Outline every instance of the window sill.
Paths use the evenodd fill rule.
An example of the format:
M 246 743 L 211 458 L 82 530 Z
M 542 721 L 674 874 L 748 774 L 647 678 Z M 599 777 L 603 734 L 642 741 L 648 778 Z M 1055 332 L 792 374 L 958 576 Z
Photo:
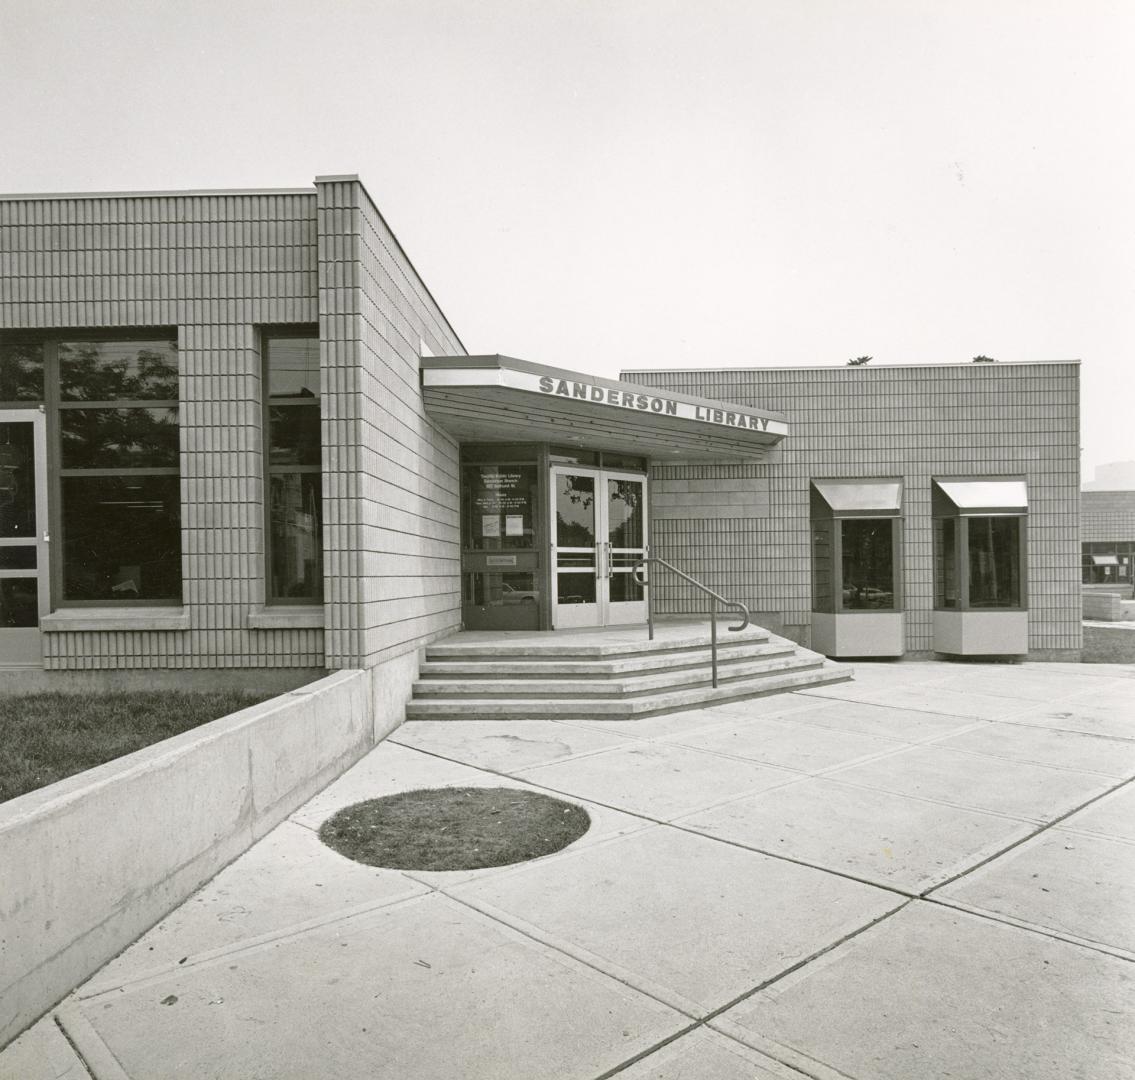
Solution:
M 298 629 L 309 628 L 322 629 L 324 625 L 324 613 L 322 605 L 313 606 L 277 607 L 265 607 L 248 613 L 245 619 L 245 627 L 253 629 Z
M 146 607 L 129 608 L 71 608 L 54 611 L 40 620 L 40 629 L 45 632 L 64 632 L 120 630 L 144 631 L 163 630 L 185 630 L 190 628 L 189 611 L 184 608 Z

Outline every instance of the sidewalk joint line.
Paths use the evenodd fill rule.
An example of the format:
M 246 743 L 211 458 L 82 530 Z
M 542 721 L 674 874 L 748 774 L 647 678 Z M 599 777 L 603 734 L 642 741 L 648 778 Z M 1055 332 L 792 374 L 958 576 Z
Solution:
M 931 894 L 978 870 L 1015 849 L 1059 825 L 1070 817 L 1135 781 L 1135 778 L 1128 778 L 1120 781 L 1112 787 L 1094 796 L 1045 823 L 1041 823 L 1037 829 L 1026 836 L 1011 843 L 965 870 L 928 889 L 919 898 L 925 900 L 934 900 Z
M 1025 931 L 1047 939 L 1088 949 L 1127 963 L 1135 963 L 1135 959 L 1130 953 L 1118 946 L 1113 946 L 1053 930 L 1009 915 L 967 905 L 960 901 L 926 896 L 919 898 L 924 902 Z

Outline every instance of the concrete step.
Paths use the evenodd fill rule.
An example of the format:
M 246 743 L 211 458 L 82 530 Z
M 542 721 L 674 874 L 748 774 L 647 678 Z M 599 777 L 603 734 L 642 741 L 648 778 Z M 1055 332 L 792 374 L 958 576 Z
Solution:
M 467 697 L 515 697 L 596 698 L 635 695 L 712 684 L 712 670 L 707 662 L 694 667 L 684 667 L 645 675 L 558 679 L 526 678 L 467 679 L 435 677 L 414 682 L 414 698 Z M 719 683 L 762 677 L 782 672 L 816 667 L 818 662 L 814 654 L 786 650 L 779 655 L 758 657 L 747 661 L 740 659 L 718 666 Z
M 413 700 L 406 707 L 406 720 L 629 719 L 775 693 L 787 692 L 848 680 L 853 676 L 850 666 L 831 662 L 805 651 L 805 655 L 816 659 L 813 666 L 781 673 L 730 680 L 715 689 L 707 685 L 626 697 L 608 698 L 562 698 L 558 699 L 469 697 Z
M 590 679 L 603 679 L 615 676 L 698 668 L 709 664 L 711 652 L 708 645 L 703 648 L 691 648 L 676 654 L 670 651 L 608 659 L 542 659 L 535 657 L 511 659 L 496 653 L 491 657 L 461 659 L 427 660 L 421 665 L 420 674 L 423 678 L 430 677 L 484 679 L 500 678 L 519 679 L 567 676 Z M 790 641 L 764 644 L 739 644 L 721 645 L 718 650 L 719 668 L 761 657 L 775 657 L 793 654 L 797 649 Z
M 504 657 L 517 661 L 534 660 L 573 659 L 594 660 L 645 655 L 680 654 L 686 651 L 709 648 L 709 631 L 691 633 L 683 637 L 669 636 L 650 642 L 643 629 L 641 640 L 629 641 L 596 642 L 592 640 L 574 640 L 571 633 L 548 635 L 549 641 L 534 642 L 527 634 L 520 641 L 511 641 L 504 635 L 494 641 L 457 643 L 443 642 L 430 645 L 426 650 L 426 661 L 483 658 L 496 661 Z M 719 630 L 719 647 L 754 645 L 770 642 L 770 634 L 762 628 L 750 627 L 735 635 L 722 625 Z

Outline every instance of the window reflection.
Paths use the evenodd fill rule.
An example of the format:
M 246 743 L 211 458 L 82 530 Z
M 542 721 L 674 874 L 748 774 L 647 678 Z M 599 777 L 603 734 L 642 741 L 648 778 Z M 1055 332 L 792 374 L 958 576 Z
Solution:
M 19 343 L 0 343 L 0 402 L 34 402 L 44 400 L 44 352 L 42 344 Z
M 95 468 L 178 467 L 179 441 L 178 408 L 109 408 L 89 409 L 63 409 L 59 417 L 63 468 Z
M 34 538 L 36 526 L 34 445 L 33 424 L 28 422 L 0 423 L 0 537 L 7 538 L 27 537 Z
M 59 345 L 60 397 L 64 401 L 170 400 L 178 400 L 178 365 L 176 344 L 171 341 L 155 341 L 103 342 L 89 341 L 85 342 L 64 342 Z
M 596 542 L 595 517 L 595 480 L 593 476 L 559 473 L 555 475 L 556 485 L 555 497 L 556 503 L 557 545 L 561 547 L 594 547 Z
M 132 340 L 128 341 L 66 341 L 58 343 L 58 415 L 64 600 L 77 603 L 181 601 L 178 375 L 178 349 L 173 340 Z
M 608 479 L 608 537 L 612 548 L 630 548 L 641 549 L 644 542 L 643 511 L 643 495 L 645 486 L 642 481 L 614 479 Z
M 842 563 L 842 600 L 844 610 L 891 610 L 895 607 L 894 586 L 893 527 L 891 519 L 845 519 L 841 521 Z
M 956 519 L 935 519 L 934 528 L 935 606 L 940 608 L 951 609 L 958 606 L 957 576 Z
M 178 476 L 69 476 L 62 479 L 64 588 L 67 599 L 81 601 L 179 600 L 181 592 L 180 525 L 180 485 Z
M 323 596 L 322 535 L 322 445 L 320 391 L 320 343 L 316 332 L 299 335 L 274 335 L 264 338 L 265 422 L 267 467 L 269 484 L 268 575 L 268 599 L 275 602 L 319 602 Z
M 317 600 L 322 598 L 322 551 L 321 476 L 317 473 L 293 473 L 270 476 L 270 593 L 277 598 Z
M 28 628 L 38 626 L 38 587 L 36 578 L 0 579 L 0 628 Z
M 992 608 L 1015 607 L 1020 606 L 1020 519 L 1016 517 L 974 517 L 965 520 L 968 527 L 969 585 L 969 603 L 971 608 Z

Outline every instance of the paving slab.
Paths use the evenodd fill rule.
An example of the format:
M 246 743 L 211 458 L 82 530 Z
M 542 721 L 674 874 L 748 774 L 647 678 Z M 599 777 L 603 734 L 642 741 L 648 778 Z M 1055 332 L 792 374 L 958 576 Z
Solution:
M 1034 669 L 1024 672 L 1015 666 L 983 667 L 973 671 L 962 671 L 939 682 L 935 685 L 944 690 L 995 697 L 1002 696 L 1026 700 L 1053 701 L 1089 691 L 1095 685 L 1090 676 Z
M 1135 679 L 1129 676 L 1120 678 L 1101 684 L 1096 684 L 1082 693 L 1069 697 L 1067 701 L 1090 707 L 1112 708 L 1121 709 L 1128 719 L 1135 719 Z
M 428 886 L 399 871 L 357 864 L 325 846 L 311 829 L 286 820 L 230 865 L 95 975 L 86 989 L 92 991 L 105 984 L 115 985 L 154 969 L 175 966 L 182 958 L 237 944 L 274 931 L 283 930 L 352 909 L 392 903 L 428 891 Z
M 710 1025 L 821 1080 L 1104 1080 L 1131 1080 L 1135 1075 L 1135 983 L 1130 962 L 1033 932 L 917 900 L 907 908 L 711 1021 Z
M 497 772 L 511 773 L 540 764 L 579 757 L 626 743 L 628 736 L 576 727 L 549 721 L 519 721 L 408 721 L 397 729 L 389 741 Z
M 390 794 L 422 788 L 483 785 L 500 786 L 501 778 L 467 765 L 448 761 L 396 743 L 388 739 L 380 744 L 326 788 L 293 814 L 290 819 L 314 829 L 339 809 L 357 802 Z
M 275 1080 L 358 1080 L 452 1080 L 453 1076 L 524 1080 L 539 1077 L 591 1080 L 682 1030 L 689 1021 L 657 1001 L 436 893 L 251 948 L 237 949 L 101 995 L 75 1000 L 61 1011 L 63 1026 L 88 1061 L 113 1059 L 130 1080 L 187 1076 L 232 1080 L 271 1076 Z
M 721 726 L 666 737 L 661 742 L 716 752 L 811 774 L 817 772 L 895 751 L 907 744 L 896 740 L 826 728 L 792 723 L 789 719 L 762 718 L 756 717 L 738 723 L 735 719 Z
M 1068 732 L 1006 722 L 989 722 L 979 727 L 941 738 L 936 745 L 942 748 L 960 750 L 1038 764 L 1066 767 L 1121 778 L 1135 775 L 1135 729 L 1132 738 L 1126 739 Z
M 815 778 L 723 804 L 710 810 L 677 819 L 676 825 L 915 895 L 925 892 L 1037 831 L 1037 823 L 851 785 L 827 778 Z
M 838 701 L 831 703 L 814 703 L 809 709 L 797 711 L 783 717 L 787 721 L 888 738 L 910 743 L 931 741 L 946 735 L 968 730 L 985 722 L 965 717 L 944 715 L 855 701 Z
M 562 722 L 618 736 L 651 739 L 717 725 L 738 716 L 778 715 L 814 706 L 814 702 L 798 693 L 788 693 L 721 703 L 722 704 L 630 720 L 601 720 L 571 719 Z
M 1013 724 L 1033 726 L 1058 730 L 1116 738 L 1135 738 L 1135 717 L 1130 710 L 1110 704 L 1086 704 L 1067 700 L 1014 714 L 1011 720 Z
M 1128 783 L 1070 816 L 1060 823 L 1062 828 L 1135 841 L 1135 784 Z
M 933 744 L 908 748 L 886 757 L 836 770 L 829 775 L 842 781 L 893 792 L 935 799 L 954 805 L 1040 821 L 1049 821 L 1115 786 L 1116 779 L 1097 774 L 1050 767 L 946 749 Z
M 91 1075 L 61 1032 L 52 1015 L 48 1015 L 30 1028 L 0 1052 L 0 1080 L 92 1080 Z
M 585 759 L 541 766 L 516 774 L 538 785 L 662 821 L 750 792 L 771 788 L 801 778 L 802 774 L 696 750 L 644 741 L 638 744 L 590 756 Z
M 1056 827 L 934 893 L 935 899 L 947 900 L 974 912 L 1002 917 L 1083 943 L 1105 948 L 1135 960 L 1135 841 L 1089 836 Z
M 904 685 L 923 686 L 938 685 L 956 672 L 952 665 L 935 661 L 858 660 L 854 662 L 855 682 L 860 686 L 895 686 Z
M 982 695 L 924 685 L 891 685 L 883 683 L 865 684 L 852 681 L 814 689 L 810 691 L 813 696 L 858 701 L 919 711 L 980 719 L 1002 719 L 1036 707 L 1036 699 L 1018 698 L 996 695 Z
M 1118 664 L 1112 667 L 1110 680 L 1085 684 L 1086 690 L 1081 694 L 1076 694 L 1075 701 L 1093 700 L 1115 704 L 1129 709 L 1135 707 L 1135 664 Z
M 903 898 L 877 888 L 665 826 L 583 849 L 572 857 L 527 866 L 452 889 L 452 895 L 559 948 L 698 1018 L 720 1007 L 902 905 Z
M 805 1075 L 757 1052 L 734 1040 L 706 1028 L 696 1028 L 617 1074 L 620 1080 L 805 1080 Z

